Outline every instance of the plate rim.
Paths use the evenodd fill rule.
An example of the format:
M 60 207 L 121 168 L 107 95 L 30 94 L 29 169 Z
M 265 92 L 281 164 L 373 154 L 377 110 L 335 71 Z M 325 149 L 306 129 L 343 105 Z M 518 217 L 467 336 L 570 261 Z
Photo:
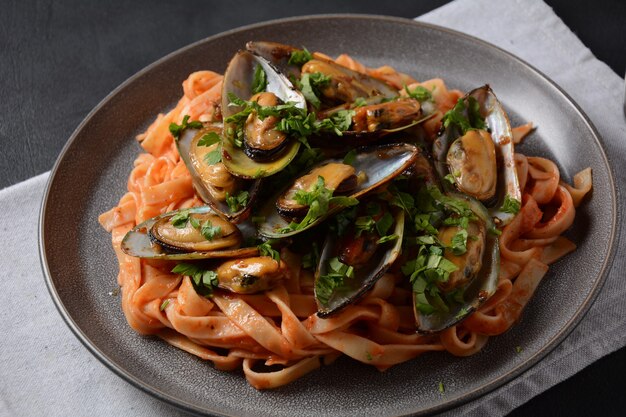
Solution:
M 40 263 L 47 288 L 57 310 L 72 332 L 87 349 L 93 355 L 111 371 L 129 384 L 156 398 L 182 410 L 199 415 L 217 415 L 230 417 L 231 415 L 219 410 L 198 407 L 165 392 L 135 377 L 119 366 L 93 343 L 74 321 L 62 302 L 54 284 L 47 260 L 45 244 L 45 220 L 47 205 L 56 175 L 69 149 L 86 124 L 112 99 L 141 76 L 174 57 L 196 47 L 201 44 L 245 31 L 305 20 L 333 20 L 337 19 L 362 20 L 374 20 L 395 25 L 406 25 L 423 27 L 458 37 L 496 51 L 536 74 L 550 85 L 571 106 L 592 134 L 607 172 L 612 201 L 612 226 L 609 238 L 609 251 L 602 265 L 595 284 L 588 295 L 569 319 L 555 335 L 534 354 L 502 375 L 484 384 L 447 401 L 415 412 L 397 416 L 422 415 L 430 415 L 455 408 L 486 395 L 512 381 L 530 369 L 559 346 L 584 318 L 603 287 L 616 252 L 615 240 L 621 230 L 618 191 L 613 168 L 605 151 L 604 141 L 592 122 L 582 109 L 570 95 L 548 76 L 521 58 L 489 42 L 468 34 L 441 26 L 408 18 L 369 14 L 347 13 L 334 13 L 296 16 L 270 20 L 242 26 L 215 34 L 191 43 L 167 54 L 133 74 L 109 93 L 89 112 L 72 133 L 59 154 L 50 172 L 43 195 L 38 218 L 38 244 Z

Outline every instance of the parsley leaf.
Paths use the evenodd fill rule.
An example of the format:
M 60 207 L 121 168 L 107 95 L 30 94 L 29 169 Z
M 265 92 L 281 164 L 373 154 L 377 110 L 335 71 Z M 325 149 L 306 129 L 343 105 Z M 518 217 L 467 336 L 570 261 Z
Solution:
M 308 226 L 327 213 L 331 205 L 346 207 L 357 205 L 359 201 L 355 198 L 342 196 L 332 197 L 332 191 L 326 188 L 323 176 L 318 176 L 317 182 L 311 191 L 299 190 L 295 193 L 294 200 L 303 205 L 308 205 L 309 209 L 305 217 L 298 223 L 292 222 L 286 227 L 280 229 L 279 233 L 286 233 L 295 230 L 299 230 Z
M 344 131 L 348 131 L 352 123 L 352 119 L 355 114 L 355 110 L 340 110 L 329 117 L 315 122 L 315 126 L 318 131 L 334 133 L 338 136 L 342 136 Z
M 241 191 L 231 197 L 227 192 L 225 201 L 228 206 L 230 211 L 234 213 L 247 206 L 249 195 L 249 191 Z
M 341 262 L 337 257 L 335 257 L 328 260 L 327 267 L 327 273 L 319 277 L 315 285 L 315 293 L 318 300 L 322 305 L 327 305 L 335 289 L 339 288 L 343 285 L 346 278 L 352 278 L 354 275 L 354 268 Z
M 262 257 L 263 256 L 268 256 L 272 257 L 275 261 L 280 262 L 280 253 L 271 246 L 273 240 L 269 240 L 257 246 Z
M 356 218 L 355 223 L 356 233 L 356 237 L 360 237 L 363 232 L 371 232 L 376 225 L 376 223 L 371 216 L 363 216 Z
M 170 221 L 175 228 L 184 228 L 186 225 L 189 219 L 190 212 L 187 208 L 187 210 L 182 210 L 178 213 L 171 217 Z
M 211 296 L 215 287 L 216 289 L 219 283 L 217 273 L 214 271 L 205 269 L 196 264 L 188 263 L 179 263 L 170 271 L 173 273 L 188 276 L 190 277 L 195 290 L 199 295 L 206 296 Z
M 353 149 L 347 153 L 344 157 L 343 159 L 343 163 L 347 165 L 353 165 L 356 160 L 357 154 L 357 153 L 356 149 Z
M 315 241 L 312 245 L 312 250 L 306 254 L 302 257 L 301 264 L 304 269 L 312 270 L 316 269 L 319 262 L 320 255 L 318 246 Z
M 521 202 L 507 194 L 505 198 L 504 202 L 500 210 L 506 213 L 515 214 L 516 214 L 520 211 L 521 207 Z
M 291 52 L 288 62 L 289 65 L 295 65 L 300 67 L 309 61 L 313 59 L 312 55 L 307 49 L 303 47 L 303 50 L 298 50 Z
M 455 234 L 451 240 L 451 250 L 454 255 L 459 256 L 467 252 L 467 245 L 466 247 L 467 242 L 468 234 L 467 230 L 461 229 Z
M 202 136 L 203 137 L 198 140 L 197 146 L 204 146 L 208 147 L 212 145 L 221 141 L 220 136 L 215 132 L 210 132 L 206 134 Z
M 205 155 L 204 160 L 208 165 L 214 165 L 222 161 L 222 149 L 220 144 L 216 149 L 210 152 Z
M 254 73 L 252 86 L 251 88 L 252 94 L 260 93 L 265 91 L 268 83 L 267 76 L 261 65 L 257 65 Z
M 394 222 L 394 219 L 392 215 L 387 211 L 386 211 L 381 218 L 376 221 L 376 228 L 378 233 L 381 237 L 385 236 Z
M 375 243 L 380 244 L 396 240 L 400 237 L 399 236 L 395 234 L 390 234 L 392 235 L 387 235 L 382 237 Z
M 200 229 L 200 233 L 208 240 L 211 241 L 215 238 L 221 236 L 222 232 L 221 227 L 217 226 L 213 226 L 211 222 L 207 220 L 201 225 Z
M 330 77 L 322 73 L 317 72 L 315 73 L 302 73 L 299 85 L 301 91 L 306 100 L 317 109 L 320 107 L 321 103 L 319 97 L 321 89 L 330 82 Z
M 443 116 L 442 121 L 444 128 L 447 128 L 452 125 L 458 127 L 464 135 L 468 130 L 477 129 L 486 129 L 487 126 L 484 119 L 480 113 L 480 106 L 477 100 L 473 97 L 469 97 L 467 100 L 467 105 L 463 98 L 459 98 L 456 105 Z
M 413 98 L 419 101 L 420 103 L 426 101 L 433 101 L 432 93 L 426 88 L 422 86 L 416 86 L 413 90 L 409 89 L 409 87 L 405 85 L 405 92 L 407 93 L 408 97 Z
M 188 122 L 190 115 L 185 115 L 182 120 L 181 124 L 179 125 L 175 123 L 170 123 L 169 128 L 170 132 L 174 138 L 178 139 L 182 133 L 186 128 L 192 128 L 197 129 L 202 128 L 202 123 L 199 121 Z

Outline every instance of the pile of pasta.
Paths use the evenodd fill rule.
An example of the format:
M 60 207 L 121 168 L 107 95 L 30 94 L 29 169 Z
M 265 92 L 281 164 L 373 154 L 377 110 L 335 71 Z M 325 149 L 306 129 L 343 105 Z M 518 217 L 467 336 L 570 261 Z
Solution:
M 291 276 L 282 285 L 260 294 L 242 295 L 217 291 L 208 299 L 197 294 L 189 277 L 171 273 L 174 263 L 130 257 L 121 251 L 120 244 L 126 233 L 137 224 L 157 215 L 177 209 L 204 205 L 193 190 L 191 177 L 179 155 L 169 128 L 170 123 L 180 123 L 184 115 L 203 122 L 219 121 L 222 75 L 209 71 L 200 71 L 191 74 L 183 83 L 184 95 L 172 110 L 158 116 L 145 132 L 137 137 L 144 151 L 136 159 L 128 180 L 128 190 L 116 207 L 98 217 L 101 225 L 112 234 L 112 241 L 119 263 L 118 283 L 121 288 L 123 311 L 130 326 L 141 335 L 157 335 L 168 343 L 213 363 L 220 370 L 242 369 L 249 383 L 257 389 L 273 388 L 287 384 L 344 354 L 363 363 L 373 365 L 381 371 L 429 351 L 447 351 L 456 356 L 467 356 L 479 352 L 490 337 L 505 332 L 516 322 L 552 263 L 575 249 L 575 244 L 561 235 L 573 222 L 576 208 L 591 187 L 591 172 L 589 168 L 574 176 L 574 187 L 562 182 L 556 165 L 548 159 L 516 154 L 516 162 L 523 195 L 521 210 L 510 224 L 503 228 L 500 240 L 501 267 L 497 291 L 481 308 L 459 324 L 435 335 L 422 335 L 415 332 L 411 290 L 407 287 L 405 278 L 392 273 L 385 274 L 361 300 L 329 318 L 321 319 L 316 314 L 312 272 L 302 269 L 300 257 L 284 248 L 280 256 L 289 266 Z M 335 60 L 340 64 L 383 80 L 397 88 L 423 86 L 432 91 L 437 110 L 437 114 L 423 125 L 432 138 L 439 130 L 441 118 L 463 95 L 459 90 L 448 90 L 441 78 L 420 82 L 387 66 L 371 70 L 345 54 Z M 529 124 L 514 129 L 514 140 L 517 144 L 533 127 Z

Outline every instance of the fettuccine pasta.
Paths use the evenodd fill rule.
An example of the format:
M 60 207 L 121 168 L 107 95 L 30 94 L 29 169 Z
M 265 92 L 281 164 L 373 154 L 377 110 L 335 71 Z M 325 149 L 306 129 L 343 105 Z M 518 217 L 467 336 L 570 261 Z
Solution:
M 515 163 L 522 193 L 521 207 L 511 222 L 502 228 L 499 243 L 501 266 L 495 294 L 464 320 L 436 334 L 416 333 L 412 290 L 398 269 L 391 267 L 361 299 L 329 317 L 320 318 L 316 313 L 313 272 L 302 268 L 302 256 L 283 247 L 279 256 L 288 268 L 289 279 L 266 291 L 248 295 L 216 290 L 210 297 L 201 296 L 195 289 L 190 277 L 172 273 L 174 261 L 142 259 L 125 254 L 120 247 L 124 235 L 137 225 L 155 216 L 175 210 L 205 205 L 194 189 L 191 175 L 179 154 L 169 127 L 171 123 L 181 124 L 184 119 L 209 123 L 221 120 L 220 106 L 223 76 L 210 70 L 191 73 L 182 85 L 184 94 L 173 109 L 159 116 L 137 139 L 144 151 L 135 159 L 127 183 L 127 191 L 116 206 L 99 217 L 99 222 L 112 236 L 112 244 L 118 259 L 122 309 L 130 326 L 141 335 L 156 335 L 170 344 L 213 363 L 217 369 L 228 371 L 241 369 L 249 383 L 257 389 L 275 388 L 289 383 L 324 365 L 330 364 L 342 354 L 382 371 L 430 351 L 446 351 L 455 356 L 468 356 L 479 352 L 491 337 L 507 331 L 517 321 L 552 264 L 575 249 L 577 245 L 561 235 L 572 225 L 577 207 L 591 188 L 591 173 L 588 168 L 575 176 L 573 186 L 564 182 L 555 163 L 545 158 L 515 154 Z M 424 87 L 433 93 L 434 115 L 421 125 L 428 138 L 437 136 L 443 116 L 464 96 L 460 91 L 449 89 L 441 79 L 418 81 L 387 66 L 371 69 L 345 54 L 335 60 L 339 64 L 381 80 L 406 94 L 404 88 Z M 532 129 L 532 123 L 513 129 L 513 141 L 518 144 Z M 228 174 L 220 184 L 218 168 L 216 187 L 228 187 Z

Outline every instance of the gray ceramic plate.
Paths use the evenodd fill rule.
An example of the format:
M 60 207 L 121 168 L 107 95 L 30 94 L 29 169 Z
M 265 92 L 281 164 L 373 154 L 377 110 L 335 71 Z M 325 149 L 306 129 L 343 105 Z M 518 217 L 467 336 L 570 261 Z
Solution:
M 206 39 L 167 56 L 126 81 L 93 110 L 68 141 L 50 177 L 41 213 L 40 240 L 42 263 L 52 297 L 71 329 L 90 351 L 118 375 L 152 395 L 183 408 L 200 413 L 226 415 L 257 415 L 306 416 L 344 415 L 379 416 L 434 412 L 462 404 L 508 382 L 537 362 L 564 339 L 588 309 L 600 287 L 611 258 L 616 225 L 616 197 L 613 178 L 597 134 L 586 117 L 561 89 L 527 64 L 505 52 L 479 40 L 441 28 L 402 19 L 359 16 L 316 16 L 276 21 L 243 28 Z M 557 161 L 566 179 L 589 165 L 594 169 L 594 191 L 591 200 L 580 209 L 570 236 L 579 246 L 578 251 L 550 269 L 519 324 L 509 332 L 491 340 L 482 352 L 466 359 L 442 353 L 429 354 L 382 373 L 346 358 L 278 390 L 260 392 L 250 387 L 240 373 L 219 372 L 208 364 L 155 338 L 139 336 L 128 327 L 120 308 L 120 298 L 108 294 L 116 287 L 117 265 L 108 234 L 98 226 L 97 215 L 114 206 L 125 191 L 126 179 L 139 148 L 134 138 L 158 113 L 171 107 L 182 94 L 180 83 L 190 72 L 205 68 L 222 72 L 230 57 L 250 39 L 280 41 L 335 55 L 346 51 L 371 66 L 388 64 L 421 80 L 441 76 L 450 87 L 466 90 L 489 82 L 516 122 L 533 121 L 539 128 L 520 150 L 528 154 L 547 156 Z M 445 382 L 445 396 L 437 390 L 438 381 Z M 516 345 L 524 349 L 516 354 Z

